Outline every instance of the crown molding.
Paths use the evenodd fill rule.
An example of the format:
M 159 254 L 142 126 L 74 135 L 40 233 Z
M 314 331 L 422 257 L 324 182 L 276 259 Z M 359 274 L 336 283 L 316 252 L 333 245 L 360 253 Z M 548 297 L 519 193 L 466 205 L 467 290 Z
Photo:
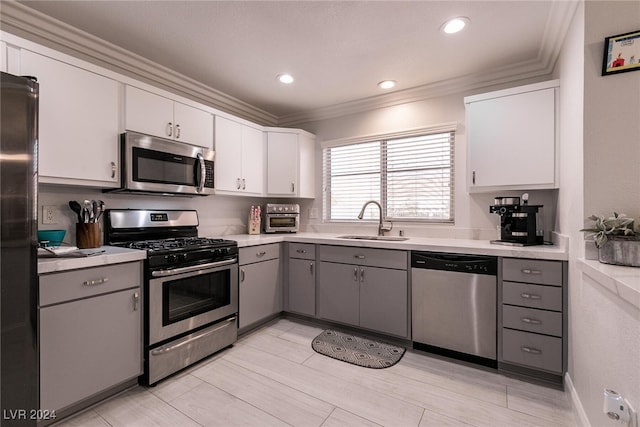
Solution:
M 281 126 L 294 126 L 310 122 L 359 113 L 375 109 L 385 108 L 463 92 L 469 92 L 496 85 L 513 84 L 529 81 L 535 79 L 549 78 L 552 74 L 565 37 L 580 0 L 569 0 L 565 1 L 554 1 L 551 6 L 540 49 L 536 59 L 500 67 L 488 71 L 481 76 L 477 75 L 468 75 L 390 93 L 311 110 L 280 116 L 278 120 Z
M 311 110 L 297 112 L 292 114 L 277 116 L 201 83 L 94 36 L 11 0 L 2 0 L 1 4 L 0 22 L 2 29 L 32 41 L 63 52 L 111 70 L 162 88 L 210 106 L 265 126 L 295 126 L 300 124 L 342 116 L 464 92 L 469 92 L 496 85 L 512 84 L 550 77 L 560 52 L 562 44 L 574 13 L 580 0 L 556 1 L 552 4 L 537 59 L 495 68 L 481 75 L 469 75 L 445 80 L 421 86 Z
M 1 5 L 0 22 L 3 30 L 50 48 L 54 49 L 110 70 L 167 90 L 193 100 L 262 125 L 273 126 L 279 124 L 276 116 L 199 82 L 101 39 L 16 2 L 2 0 Z

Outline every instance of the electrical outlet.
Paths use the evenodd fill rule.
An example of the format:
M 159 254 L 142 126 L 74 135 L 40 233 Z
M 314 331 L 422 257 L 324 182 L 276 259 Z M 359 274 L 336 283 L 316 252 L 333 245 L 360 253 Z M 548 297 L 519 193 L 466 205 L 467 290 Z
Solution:
M 57 224 L 58 222 L 58 211 L 56 207 L 57 206 L 43 206 L 42 209 L 42 224 Z

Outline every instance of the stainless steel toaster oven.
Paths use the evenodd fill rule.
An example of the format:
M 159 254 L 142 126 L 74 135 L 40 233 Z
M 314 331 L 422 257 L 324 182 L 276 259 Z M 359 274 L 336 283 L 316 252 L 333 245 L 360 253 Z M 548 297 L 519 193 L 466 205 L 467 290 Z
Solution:
M 299 226 L 300 208 L 298 204 L 266 204 L 264 211 L 264 233 L 270 233 L 285 232 L 294 233 L 299 230 Z

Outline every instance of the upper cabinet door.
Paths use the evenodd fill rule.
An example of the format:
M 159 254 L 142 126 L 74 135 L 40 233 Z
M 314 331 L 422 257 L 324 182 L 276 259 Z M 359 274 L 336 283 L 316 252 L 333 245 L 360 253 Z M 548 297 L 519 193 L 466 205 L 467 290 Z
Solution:
M 242 125 L 238 123 L 216 115 L 215 120 L 215 149 L 216 153 L 214 165 L 215 183 L 216 192 L 221 191 L 225 191 L 236 192 L 241 190 L 242 160 Z
M 557 188 L 556 153 L 557 146 L 556 135 L 556 99 L 557 83 L 550 82 L 465 98 L 466 110 L 468 150 L 468 192 L 490 191 L 504 189 L 524 190 Z
M 117 168 L 119 163 L 118 154 L 118 145 L 120 106 L 119 83 L 111 79 L 48 57 L 23 49 L 20 54 L 20 74 L 36 76 L 40 85 L 39 104 L 39 182 L 64 183 L 104 187 L 117 187 L 119 178 Z
M 127 130 L 148 134 L 154 136 L 173 139 L 175 128 L 173 107 L 174 109 L 174 102 L 169 99 L 137 88 L 132 86 L 126 86 L 125 93 L 125 125 Z
M 298 178 L 298 135 L 294 133 L 274 132 L 268 132 L 267 143 L 267 193 L 271 196 L 294 196 L 297 194 Z
M 262 196 L 264 189 L 264 135 L 261 130 L 247 126 L 242 126 L 242 170 L 243 180 L 242 185 L 245 192 L 254 195 Z
M 175 122 L 174 135 L 176 140 L 187 143 L 204 147 L 208 149 L 213 149 L 214 128 L 213 117 L 211 113 L 178 102 L 174 102 L 174 118 Z

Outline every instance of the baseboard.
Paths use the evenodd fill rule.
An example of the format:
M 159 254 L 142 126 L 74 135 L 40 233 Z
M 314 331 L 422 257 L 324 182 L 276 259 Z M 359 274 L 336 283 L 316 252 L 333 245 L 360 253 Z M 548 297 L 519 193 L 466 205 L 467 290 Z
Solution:
M 573 384 L 570 376 L 568 372 L 565 375 L 565 388 L 569 393 L 573 412 L 577 423 L 579 427 L 592 427 L 585 412 L 576 390 Z

